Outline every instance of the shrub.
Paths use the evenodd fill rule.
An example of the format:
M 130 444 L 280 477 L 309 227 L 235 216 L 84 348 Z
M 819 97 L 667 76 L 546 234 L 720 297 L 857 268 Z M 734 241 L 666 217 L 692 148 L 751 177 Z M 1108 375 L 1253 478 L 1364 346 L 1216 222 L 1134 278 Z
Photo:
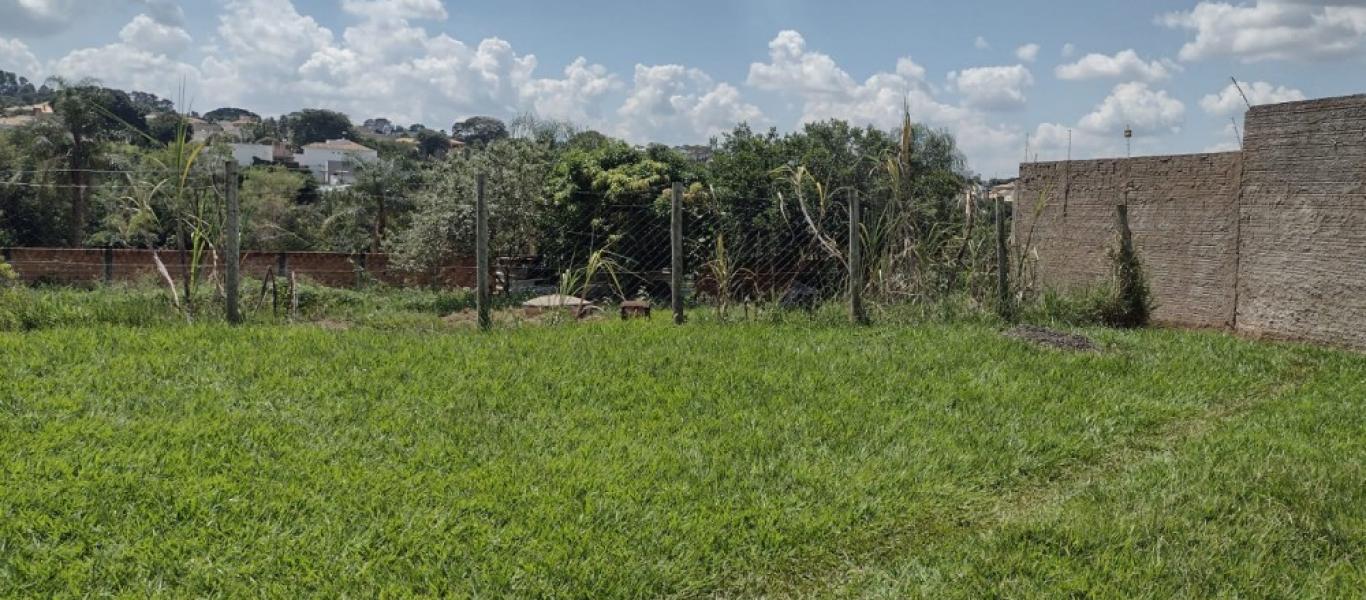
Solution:
M 1100 319 L 1106 326 L 1121 328 L 1140 328 L 1148 325 L 1153 307 L 1150 288 L 1140 260 L 1131 243 L 1123 240 L 1118 250 L 1110 253 L 1114 274 L 1114 286 L 1108 302 L 1101 307 Z

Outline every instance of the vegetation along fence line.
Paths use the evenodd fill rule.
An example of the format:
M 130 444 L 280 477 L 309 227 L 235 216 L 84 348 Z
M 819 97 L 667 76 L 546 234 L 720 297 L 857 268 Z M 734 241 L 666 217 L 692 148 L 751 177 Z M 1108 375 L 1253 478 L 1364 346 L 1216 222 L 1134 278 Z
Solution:
M 475 287 L 475 264 L 473 258 L 457 258 L 439 269 L 435 275 L 404 273 L 389 268 L 389 255 L 378 253 L 294 252 L 271 252 L 243 251 L 240 260 L 241 276 L 260 279 L 271 273 L 284 276 L 291 272 L 320 284 L 332 287 L 356 287 L 372 282 L 400 285 L 436 285 L 442 287 Z M 143 249 L 100 248 L 1 248 L 0 254 L 24 282 L 75 285 L 134 281 L 161 277 L 154 254 L 161 260 L 170 276 L 178 280 L 185 276 L 185 261 L 180 252 L 172 250 L 155 251 Z M 226 259 L 221 255 L 208 260 L 203 268 L 205 272 L 226 272 Z

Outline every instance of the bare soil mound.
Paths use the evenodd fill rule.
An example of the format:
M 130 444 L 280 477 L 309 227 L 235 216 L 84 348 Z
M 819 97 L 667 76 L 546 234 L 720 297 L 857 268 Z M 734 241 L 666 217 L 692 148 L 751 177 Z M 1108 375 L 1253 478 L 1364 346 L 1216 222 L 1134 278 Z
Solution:
M 1099 351 L 1100 347 L 1093 340 L 1084 336 L 1066 333 L 1041 327 L 1026 325 L 1021 325 L 1005 333 L 1007 337 L 1050 348 L 1082 352 L 1089 351 Z

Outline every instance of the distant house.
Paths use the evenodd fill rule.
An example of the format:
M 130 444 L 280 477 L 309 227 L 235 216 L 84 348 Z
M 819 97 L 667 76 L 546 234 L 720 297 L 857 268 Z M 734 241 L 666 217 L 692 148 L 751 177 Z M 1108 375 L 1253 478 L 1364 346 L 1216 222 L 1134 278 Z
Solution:
M 295 161 L 295 155 L 287 145 L 281 142 L 271 144 L 237 143 L 229 144 L 234 159 L 239 165 L 248 166 L 259 164 L 273 164 L 293 165 Z
M 243 135 L 244 129 L 249 130 L 259 124 L 259 120 L 248 116 L 244 116 L 231 121 L 219 121 L 214 123 L 221 128 L 222 132 L 234 139 L 242 139 Z
M 43 103 L 33 105 L 12 107 L 0 111 L 0 130 L 22 128 L 53 116 L 54 112 L 50 103 Z
M 369 163 L 379 160 L 377 151 L 349 140 L 341 139 L 305 145 L 295 159 L 299 165 L 311 171 L 316 179 L 325 186 L 343 186 L 352 184 L 355 180 L 353 165 L 358 162 Z
M 192 140 L 196 142 L 207 143 L 215 136 L 223 133 L 223 128 L 219 125 L 202 119 L 197 117 L 191 117 L 186 120 L 192 129 Z
M 990 198 L 1001 198 L 1007 203 L 1014 203 L 1016 196 L 1017 182 L 1011 180 L 1011 182 L 998 185 L 992 187 L 990 193 Z

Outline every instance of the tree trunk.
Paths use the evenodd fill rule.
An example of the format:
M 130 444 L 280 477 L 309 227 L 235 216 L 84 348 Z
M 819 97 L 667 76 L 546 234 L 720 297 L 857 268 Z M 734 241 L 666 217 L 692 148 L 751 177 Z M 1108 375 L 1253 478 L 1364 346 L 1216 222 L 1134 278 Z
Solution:
M 385 199 L 381 196 L 377 201 L 377 213 L 375 225 L 372 238 L 372 247 L 371 252 L 377 254 L 382 253 L 382 244 L 387 224 L 387 211 Z
M 72 189 L 71 204 L 70 245 L 77 248 L 84 243 L 84 230 L 86 219 L 86 214 L 88 175 L 84 170 L 85 143 L 80 136 L 73 136 L 73 145 L 69 163 L 69 167 L 72 171 L 71 175 Z

